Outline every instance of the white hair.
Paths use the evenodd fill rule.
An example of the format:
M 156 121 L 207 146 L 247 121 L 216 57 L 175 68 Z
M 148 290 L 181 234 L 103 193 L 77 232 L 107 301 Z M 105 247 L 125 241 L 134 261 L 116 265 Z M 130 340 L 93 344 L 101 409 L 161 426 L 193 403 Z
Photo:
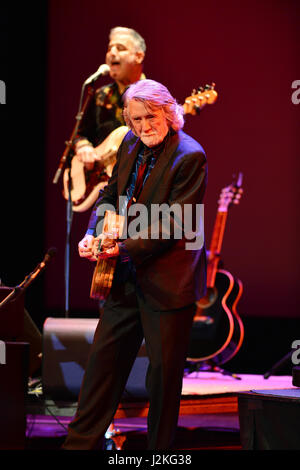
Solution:
M 183 113 L 184 115 L 183 107 L 177 103 L 176 99 L 172 96 L 166 87 L 160 83 L 149 79 L 144 79 L 132 84 L 126 91 L 123 98 L 124 102 L 123 116 L 127 126 L 131 129 L 133 129 L 133 127 L 128 110 L 129 101 L 134 100 L 142 102 L 149 108 L 159 108 L 163 109 L 169 126 L 176 131 L 180 130 L 184 124 Z

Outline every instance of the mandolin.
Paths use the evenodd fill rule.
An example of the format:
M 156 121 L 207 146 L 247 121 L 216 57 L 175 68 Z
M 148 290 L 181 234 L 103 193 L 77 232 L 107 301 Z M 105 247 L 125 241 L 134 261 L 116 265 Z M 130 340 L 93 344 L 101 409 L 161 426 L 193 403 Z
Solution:
M 103 189 L 107 184 L 116 160 L 117 151 L 122 141 L 129 129 L 125 126 L 120 126 L 109 134 L 105 140 L 95 148 L 99 160 L 95 162 L 94 166 L 92 170 L 87 170 L 83 163 L 78 159 L 76 155 L 72 158 L 70 171 L 71 179 L 71 199 L 74 212 L 84 212 L 93 206 L 98 197 L 99 191 Z M 200 110 L 207 104 L 212 104 L 217 100 L 218 94 L 215 89 L 215 83 L 210 84 L 193 91 L 191 95 L 185 99 L 183 106 L 184 114 L 190 114 L 194 115 L 199 114 Z M 69 194 L 69 169 L 65 169 L 63 179 L 63 196 L 67 201 Z
M 231 205 L 239 203 L 243 190 L 241 186 L 242 182 L 242 174 L 240 173 L 236 182 L 224 188 L 221 192 L 208 255 L 207 276 L 207 295 L 197 302 L 197 309 L 192 328 L 187 360 L 191 362 L 211 361 L 217 365 L 223 364 L 233 357 L 241 347 L 244 336 L 244 330 L 243 323 L 237 311 L 237 305 L 243 291 L 242 282 L 234 277 L 229 271 L 219 268 L 221 251 L 228 214 L 228 209 Z

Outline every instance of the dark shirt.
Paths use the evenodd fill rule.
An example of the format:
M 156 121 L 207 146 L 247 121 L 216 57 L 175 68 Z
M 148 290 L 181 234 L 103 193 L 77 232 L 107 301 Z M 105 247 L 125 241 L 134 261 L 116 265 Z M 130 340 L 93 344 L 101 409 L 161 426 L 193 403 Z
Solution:
M 123 105 L 122 96 L 119 91 L 118 87 L 116 83 L 112 83 L 97 89 L 91 99 L 81 122 L 78 133 L 77 138 L 86 138 L 95 146 L 99 145 L 113 130 L 125 124 L 122 113 Z
M 154 166 L 159 153 L 155 153 L 150 149 L 148 149 L 145 145 L 141 144 L 140 150 L 139 150 L 135 164 L 134 170 L 130 178 L 128 186 L 126 190 L 126 194 L 127 200 L 125 201 L 126 207 L 119 207 L 119 215 L 125 215 L 128 202 L 133 200 L 134 195 L 137 199 L 138 195 L 135 191 L 136 187 L 138 172 L 139 174 L 139 169 L 142 165 L 147 164 L 143 179 L 141 188 L 139 192 L 140 194 L 141 190 L 150 174 Z M 132 201 L 135 202 L 135 200 Z

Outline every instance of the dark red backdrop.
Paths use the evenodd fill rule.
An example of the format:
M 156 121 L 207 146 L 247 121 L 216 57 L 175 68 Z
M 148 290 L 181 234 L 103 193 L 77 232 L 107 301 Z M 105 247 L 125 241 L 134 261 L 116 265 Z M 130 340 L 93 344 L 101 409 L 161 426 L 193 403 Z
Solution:
M 219 97 L 217 103 L 204 109 L 199 117 L 187 117 L 185 130 L 200 142 L 206 150 L 209 164 L 209 182 L 205 204 L 206 236 L 209 242 L 216 213 L 218 196 L 222 188 L 231 182 L 233 174 L 242 171 L 244 175 L 244 194 L 239 205 L 230 210 L 224 240 L 222 255 L 226 268 L 241 279 L 244 285 L 244 292 L 239 307 L 240 313 L 246 316 L 278 316 L 297 317 L 298 311 L 296 297 L 299 268 L 297 249 L 299 234 L 298 216 L 299 134 L 299 107 L 291 102 L 293 80 L 299 79 L 299 33 L 296 28 L 299 17 L 295 1 L 200 2 L 187 0 L 183 2 L 123 1 L 105 2 L 95 1 L 53 0 L 49 2 L 48 23 L 48 59 L 46 116 L 47 120 L 45 182 L 46 186 L 45 247 L 55 246 L 59 249 L 56 261 L 47 269 L 45 299 L 47 311 L 59 312 L 64 310 L 65 295 L 64 282 L 64 252 L 66 231 L 65 202 L 61 194 L 61 185 L 52 184 L 53 177 L 64 148 L 64 143 L 69 137 L 74 126 L 82 83 L 104 60 L 108 34 L 111 27 L 118 25 L 133 27 L 145 37 L 148 49 L 145 62 L 145 75 L 165 84 L 181 103 L 194 87 L 215 81 Z M 84 233 L 88 217 L 86 214 L 74 214 L 72 229 L 70 310 L 86 312 L 95 310 L 96 304 L 88 299 L 93 266 L 77 257 L 77 244 Z M 101 85 L 108 81 L 100 78 L 96 84 Z

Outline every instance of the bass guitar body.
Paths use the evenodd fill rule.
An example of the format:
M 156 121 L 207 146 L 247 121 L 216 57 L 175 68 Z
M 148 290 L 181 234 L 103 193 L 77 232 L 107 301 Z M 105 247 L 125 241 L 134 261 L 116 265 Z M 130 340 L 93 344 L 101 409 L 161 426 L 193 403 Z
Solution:
M 69 196 L 69 180 L 71 176 L 71 188 L 70 193 L 74 212 L 83 212 L 91 208 L 96 201 L 99 195 L 99 191 L 103 189 L 107 184 L 115 163 L 118 149 L 122 141 L 129 129 L 125 126 L 120 126 L 111 133 L 95 150 L 99 160 L 95 162 L 94 166 L 91 170 L 87 170 L 84 165 L 75 154 L 72 160 L 70 171 L 67 168 L 64 173 L 64 186 L 63 193 L 66 200 Z
M 223 364 L 233 357 L 239 350 L 243 340 L 244 332 L 243 323 L 237 312 L 237 305 L 242 293 L 242 285 L 241 281 L 237 280 L 226 270 L 218 270 L 216 274 L 215 284 L 213 288 L 209 288 L 206 296 L 197 302 L 197 309 L 192 328 L 188 353 L 187 360 L 191 362 L 211 362 L 217 365 Z

